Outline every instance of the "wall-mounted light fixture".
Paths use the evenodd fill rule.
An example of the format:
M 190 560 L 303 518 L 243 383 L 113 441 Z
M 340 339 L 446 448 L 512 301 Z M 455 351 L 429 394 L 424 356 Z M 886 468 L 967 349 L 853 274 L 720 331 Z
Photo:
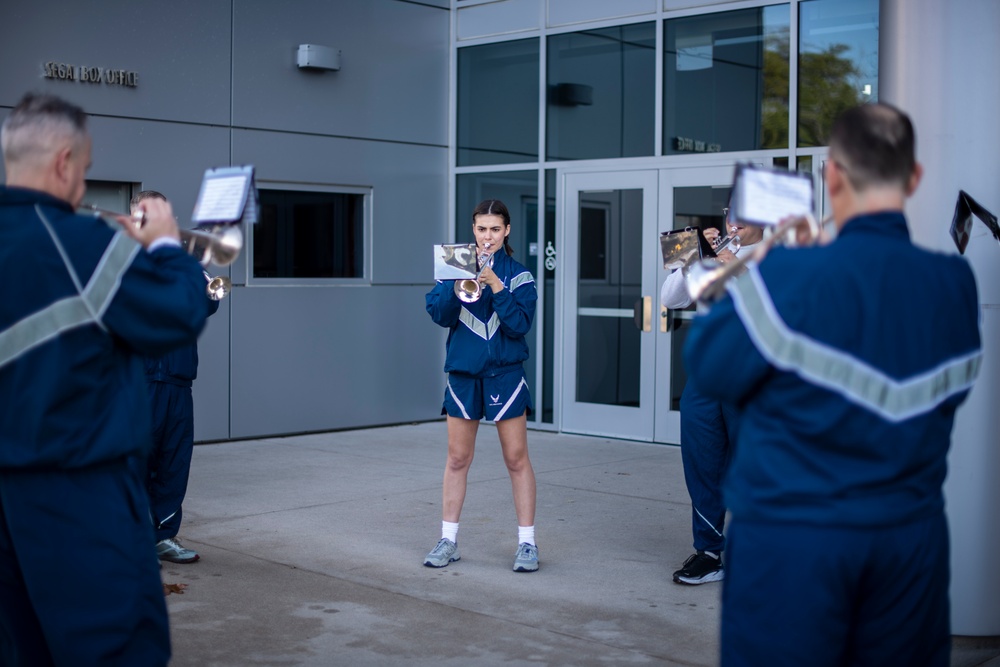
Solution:
M 297 65 L 299 69 L 316 70 L 326 70 L 337 71 L 341 69 L 341 50 L 319 45 L 309 44 L 302 44 L 298 46 L 297 55 Z

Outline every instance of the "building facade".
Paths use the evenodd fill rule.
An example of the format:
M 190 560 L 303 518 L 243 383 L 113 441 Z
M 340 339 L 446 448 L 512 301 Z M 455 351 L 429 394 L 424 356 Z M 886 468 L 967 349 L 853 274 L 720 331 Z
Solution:
M 925 246 L 954 250 L 947 231 L 957 189 L 965 189 L 990 210 L 1000 212 L 996 76 L 1000 51 L 989 29 L 1000 24 L 1000 4 L 989 0 L 303 0 L 283 4 L 258 0 L 109 0 L 98 4 L 3 0 L 0 9 L 0 119 L 29 89 L 62 95 L 90 113 L 94 150 L 88 201 L 124 211 L 131 193 L 148 188 L 164 192 L 187 224 L 205 168 L 253 164 L 261 194 L 261 214 L 238 261 L 224 270 L 235 286 L 201 338 L 199 378 L 195 384 L 196 441 L 253 438 L 436 419 L 443 391 L 444 332 L 430 323 L 422 303 L 432 281 L 432 244 L 471 241 L 471 211 L 480 199 L 498 197 L 511 209 L 514 256 L 534 273 L 540 294 L 527 373 L 535 403 L 531 427 L 663 443 L 679 443 L 679 398 L 685 379 L 679 355 L 693 312 L 661 310 L 658 295 L 665 274 L 658 235 L 671 229 L 721 224 L 737 163 L 797 169 L 813 177 L 816 215 L 826 214 L 822 176 L 827 128 L 841 108 L 881 98 L 912 113 L 927 176 L 909 212 L 914 238 Z M 967 253 L 980 283 L 986 353 L 982 378 L 959 417 L 947 489 L 955 552 L 955 632 L 1000 636 L 1000 606 L 988 595 L 1000 586 L 987 559 L 1000 547 L 1000 531 L 983 529 L 1000 503 L 992 478 L 1000 469 L 995 447 L 1000 279 L 992 238 L 978 226 Z

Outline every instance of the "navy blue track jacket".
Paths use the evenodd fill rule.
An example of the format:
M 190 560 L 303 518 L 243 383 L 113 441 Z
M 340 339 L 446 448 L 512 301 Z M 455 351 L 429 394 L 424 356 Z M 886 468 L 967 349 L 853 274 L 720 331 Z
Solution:
M 68 202 L 28 189 L 2 187 L 0 191 L 0 469 L 76 468 L 147 453 L 151 428 L 141 354 L 161 354 L 195 341 L 208 315 L 204 275 L 198 262 L 178 247 L 164 247 L 149 253 L 123 233 L 94 218 L 76 215 Z
M 890 525 L 931 516 L 943 509 L 942 487 L 955 412 L 973 384 L 980 365 L 979 305 L 974 275 L 964 258 L 924 250 L 912 245 L 902 212 L 885 212 L 849 220 L 833 243 L 820 247 L 772 250 L 760 264 L 727 285 L 729 294 L 694 323 L 683 353 L 689 378 L 701 392 L 738 406 L 742 417 L 734 456 L 724 488 L 734 518 L 859 527 Z
M 454 281 L 440 281 L 426 296 L 426 308 L 435 323 L 450 330 L 447 338 L 445 372 L 454 372 L 476 377 L 493 377 L 519 368 L 529 355 L 529 348 L 525 338 L 532 326 L 537 298 L 536 285 L 530 272 L 501 249 L 495 253 L 493 271 L 504 284 L 504 289 L 494 295 L 491 288 L 484 286 L 482 297 L 474 303 L 462 303 L 454 293 Z

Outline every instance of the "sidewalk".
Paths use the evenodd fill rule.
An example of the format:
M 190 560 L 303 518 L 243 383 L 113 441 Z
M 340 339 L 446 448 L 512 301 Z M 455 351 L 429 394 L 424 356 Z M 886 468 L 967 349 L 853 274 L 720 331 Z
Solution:
M 175 667 L 278 665 L 715 665 L 718 661 L 718 621 L 721 585 L 677 586 L 670 575 L 691 552 L 690 511 L 678 448 L 530 430 L 529 447 L 538 483 L 537 533 L 541 566 L 537 573 L 511 572 L 517 532 L 509 484 L 494 426 L 482 425 L 459 534 L 462 559 L 441 570 L 421 566 L 422 559 L 439 538 L 441 485 L 446 443 L 445 422 L 434 423 L 196 446 L 180 539 L 203 556 L 200 562 L 188 565 L 164 563 L 163 582 L 188 585 L 182 594 L 168 595 Z M 999 651 L 966 650 L 953 655 L 954 667 L 982 664 Z

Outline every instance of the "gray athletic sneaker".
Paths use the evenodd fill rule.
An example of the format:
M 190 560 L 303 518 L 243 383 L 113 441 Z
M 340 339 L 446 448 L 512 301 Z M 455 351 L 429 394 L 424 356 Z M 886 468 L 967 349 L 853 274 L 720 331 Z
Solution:
M 513 572 L 530 572 L 537 571 L 539 566 L 538 561 L 538 549 L 536 545 L 525 543 L 520 543 L 514 559 Z
M 156 551 L 159 559 L 183 564 L 195 562 L 199 560 L 199 554 L 193 550 L 185 548 L 176 537 L 163 540 L 156 544 Z
M 439 568 L 447 566 L 449 563 L 460 560 L 460 555 L 458 549 L 457 544 L 446 538 L 442 538 L 431 552 L 428 553 L 423 563 L 425 566 Z

